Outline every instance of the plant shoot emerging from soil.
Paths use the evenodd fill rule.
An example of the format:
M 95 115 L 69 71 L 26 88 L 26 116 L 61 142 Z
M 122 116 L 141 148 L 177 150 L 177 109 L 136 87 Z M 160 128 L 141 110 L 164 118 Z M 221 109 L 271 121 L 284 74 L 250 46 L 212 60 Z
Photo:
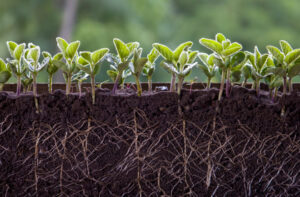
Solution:
M 11 73 L 10 69 L 6 63 L 5 63 L 3 59 L 0 58 L 0 91 L 4 90 L 3 89 L 4 84 L 9 80 L 12 74 Z
M 151 92 L 152 90 L 152 76 L 155 70 L 155 62 L 159 56 L 159 55 L 158 51 L 154 48 L 152 48 L 152 49 L 148 55 L 147 54 L 148 61 L 145 66 L 143 70 L 143 76 L 144 74 L 147 78 L 148 82 L 148 91 Z

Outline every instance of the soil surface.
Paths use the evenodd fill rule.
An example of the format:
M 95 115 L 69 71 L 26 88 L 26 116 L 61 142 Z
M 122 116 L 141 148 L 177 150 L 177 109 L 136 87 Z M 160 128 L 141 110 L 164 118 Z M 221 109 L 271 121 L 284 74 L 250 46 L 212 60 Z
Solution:
M 233 87 L 229 98 L 224 97 L 218 104 L 218 89 L 200 90 L 183 89 L 181 94 L 166 92 L 145 93 L 139 98 L 133 90 L 119 91 L 116 95 L 112 95 L 109 89 L 97 89 L 96 94 L 96 105 L 91 104 L 92 97 L 88 91 L 80 97 L 77 93 L 66 96 L 63 90 L 55 90 L 53 94 L 44 93 L 37 97 L 40 110 L 36 111 L 33 94 L 29 93 L 18 96 L 11 92 L 0 92 L 0 196 L 148 196 L 295 196 L 300 196 L 300 93 L 296 91 L 289 95 L 272 100 L 264 92 L 258 97 L 255 91 L 239 87 Z

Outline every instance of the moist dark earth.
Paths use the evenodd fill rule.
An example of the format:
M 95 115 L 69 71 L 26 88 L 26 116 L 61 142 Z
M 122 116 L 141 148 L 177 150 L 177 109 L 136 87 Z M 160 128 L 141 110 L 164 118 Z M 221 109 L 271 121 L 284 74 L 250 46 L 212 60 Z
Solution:
M 258 97 L 255 91 L 239 87 L 233 87 L 229 98 L 224 97 L 220 103 L 217 102 L 218 90 L 214 88 L 207 90 L 183 90 L 179 97 L 176 93 L 164 92 L 146 93 L 139 98 L 134 91 L 121 92 L 112 96 L 109 89 L 97 89 L 96 94 L 96 104 L 92 105 L 91 96 L 88 92 L 81 97 L 75 93 L 68 96 L 61 90 L 57 90 L 52 94 L 42 94 L 38 96 L 39 112 L 35 109 L 34 98 L 31 94 L 16 95 L 9 92 L 0 92 L 0 196 L 148 196 L 300 196 L 300 93 L 296 92 L 272 101 L 264 92 Z

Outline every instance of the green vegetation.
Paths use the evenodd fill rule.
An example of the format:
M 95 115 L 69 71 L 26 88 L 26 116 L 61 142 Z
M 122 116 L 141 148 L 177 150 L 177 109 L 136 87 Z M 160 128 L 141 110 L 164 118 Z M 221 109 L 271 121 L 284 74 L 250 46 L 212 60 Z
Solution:
M 47 52 L 43 52 L 44 59 L 40 64 L 40 47 L 29 42 L 27 49 L 25 43 L 19 44 L 11 41 L 7 42 L 8 49 L 13 59 L 9 59 L 7 64 L 0 58 L 0 89 L 7 82 L 13 73 L 17 79 L 17 95 L 19 95 L 22 83 L 24 92 L 29 91 L 32 83 L 33 85 L 33 95 L 37 97 L 37 76 L 46 66 L 49 77 L 49 93 L 52 93 L 52 75 L 60 69 L 64 74 L 66 81 L 66 94 L 70 94 L 71 82 L 76 80 L 80 97 L 82 94 L 81 85 L 84 80 L 91 79 L 92 99 L 94 105 L 95 101 L 96 76 L 99 72 L 101 63 L 105 60 L 111 63 L 110 68 L 107 73 L 114 82 L 114 86 L 112 90 L 112 94 L 116 94 L 116 90 L 120 84 L 122 89 L 126 78 L 131 75 L 135 77 L 138 97 L 142 95 L 142 88 L 140 82 L 140 77 L 142 73 L 148 77 L 148 91 L 152 91 L 152 78 L 155 68 L 155 61 L 161 56 L 163 59 L 160 64 L 163 68 L 171 74 L 170 91 L 176 92 L 176 78 L 177 80 L 177 92 L 180 94 L 185 78 L 192 73 L 193 68 L 198 66 L 207 78 L 207 84 L 206 89 L 210 88 L 212 78 L 217 77 L 218 70 L 221 75 L 221 81 L 218 100 L 222 99 L 223 91 L 226 79 L 226 97 L 230 97 L 231 85 L 240 83 L 243 88 L 249 79 L 253 81 L 252 88 L 256 90 L 258 97 L 260 94 L 260 84 L 262 80 L 268 85 L 269 89 L 270 98 L 275 99 L 279 88 L 283 86 L 283 94 L 286 94 L 287 84 L 289 88 L 289 93 L 293 92 L 292 85 L 292 79 L 300 74 L 300 49 L 293 49 L 288 42 L 281 40 L 280 42 L 281 50 L 271 45 L 267 46 L 269 53 L 261 54 L 256 45 L 253 52 L 242 51 L 242 45 L 236 42 L 232 42 L 219 32 L 214 39 L 201 38 L 199 43 L 214 52 L 209 54 L 192 50 L 193 42 L 189 41 L 181 44 L 173 51 L 166 46 L 155 42 L 151 51 L 146 57 L 142 57 L 143 50 L 140 46 L 140 42 L 132 42 L 126 43 L 116 38 L 113 40 L 117 54 L 109 53 L 109 48 L 103 48 L 93 52 L 85 51 L 78 52 L 80 41 L 68 43 L 63 39 L 59 37 L 57 39 L 57 44 L 61 52 L 53 56 Z M 195 62 L 197 56 L 201 61 L 201 63 Z M 36 102 L 37 110 L 38 106 Z

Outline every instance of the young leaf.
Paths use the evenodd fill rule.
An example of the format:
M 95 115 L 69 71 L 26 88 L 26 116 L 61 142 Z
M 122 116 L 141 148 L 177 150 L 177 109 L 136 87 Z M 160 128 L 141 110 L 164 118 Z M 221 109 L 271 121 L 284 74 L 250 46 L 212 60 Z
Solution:
M 215 37 L 216 41 L 217 41 L 222 44 L 222 42 L 226 40 L 226 37 L 221 33 L 217 33 Z
M 154 43 L 152 46 L 156 49 L 163 58 L 170 62 L 172 62 L 173 58 L 173 52 L 166 46 L 158 43 Z
M 231 67 L 233 68 L 239 65 L 245 60 L 246 56 L 244 52 L 240 52 L 231 57 Z
M 19 45 L 15 48 L 14 52 L 14 56 L 16 60 L 20 61 L 24 51 L 25 47 L 25 43 Z
M 171 73 L 175 73 L 178 74 L 177 70 L 176 70 L 172 64 L 164 61 L 163 60 L 160 64 L 164 69 Z
M 86 65 L 87 62 L 87 64 L 91 64 L 93 63 L 91 55 L 91 52 L 87 51 L 83 51 L 79 53 L 81 57 L 78 58 L 78 60 L 81 59 L 81 63 L 82 65 Z
M 200 44 L 209 49 L 218 54 L 222 54 L 221 53 L 223 49 L 222 44 L 221 44 L 218 42 L 214 40 L 203 38 L 199 40 Z
M 281 64 L 283 63 L 284 57 L 284 56 L 281 51 L 277 48 L 273 46 L 269 45 L 266 47 L 269 52 L 270 53 L 271 53 L 274 58 L 275 59 Z
M 242 47 L 239 43 L 235 42 L 233 43 L 228 47 L 224 50 L 222 51 L 222 55 L 226 56 L 230 56 L 236 53 L 242 49 Z
M 189 49 L 193 44 L 193 42 L 189 41 L 184 43 L 183 43 L 178 46 L 174 51 L 173 54 L 173 58 L 176 63 L 178 61 L 180 56 L 183 51 Z
M 260 68 L 261 69 L 265 64 L 266 63 L 268 58 L 268 54 L 263 54 L 260 58 L 257 65 L 259 69 Z
M 152 64 L 155 62 L 159 55 L 159 52 L 154 48 L 152 48 L 152 49 L 148 55 L 147 54 L 148 61 Z
M 15 48 L 19 45 L 18 44 L 12 41 L 8 41 L 7 44 L 7 46 L 9 50 L 11 57 L 14 57 L 14 52 Z
M 298 59 L 299 57 L 300 59 L 300 49 L 296 49 L 294 50 L 289 52 L 284 59 L 284 60 L 288 65 L 292 63 Z
M 180 72 L 181 75 L 186 76 L 189 74 L 192 69 L 193 68 L 197 65 L 199 64 L 196 62 L 195 63 L 189 64 L 187 64 L 187 68 L 186 66 L 181 74 Z
M 58 54 L 54 55 L 53 60 L 61 60 L 63 57 L 62 53 L 56 53 Z
M 288 71 L 288 77 L 291 78 L 292 78 L 300 74 L 300 64 L 295 64 L 289 68 Z
M 199 52 L 197 51 L 191 51 L 190 53 L 189 51 L 188 63 L 193 63 L 198 55 Z
M 56 39 L 58 48 L 65 54 L 66 54 L 67 48 L 69 44 L 62 38 L 61 37 L 57 37 Z
M 280 43 L 281 49 L 285 55 L 286 55 L 293 50 L 293 49 L 290 44 L 286 41 L 284 40 L 280 40 Z
M 115 38 L 114 37 L 113 43 L 114 41 L 114 45 L 120 58 L 122 62 L 126 61 L 126 60 L 130 54 L 130 50 L 124 42 L 119 39 Z
M 66 50 L 67 52 L 68 58 L 72 59 L 70 60 L 73 61 L 73 59 L 77 51 L 78 50 L 80 45 L 80 41 L 75 41 L 71 43 L 68 45 L 68 46 Z
M 109 51 L 109 49 L 107 48 L 102 48 L 104 49 L 100 49 L 98 50 L 93 52 L 91 56 L 93 63 L 96 64 L 100 62 Z
M 138 48 L 140 44 L 139 42 L 129 42 L 131 43 L 127 43 L 126 45 L 128 48 L 131 54 L 134 50 L 134 49 Z

